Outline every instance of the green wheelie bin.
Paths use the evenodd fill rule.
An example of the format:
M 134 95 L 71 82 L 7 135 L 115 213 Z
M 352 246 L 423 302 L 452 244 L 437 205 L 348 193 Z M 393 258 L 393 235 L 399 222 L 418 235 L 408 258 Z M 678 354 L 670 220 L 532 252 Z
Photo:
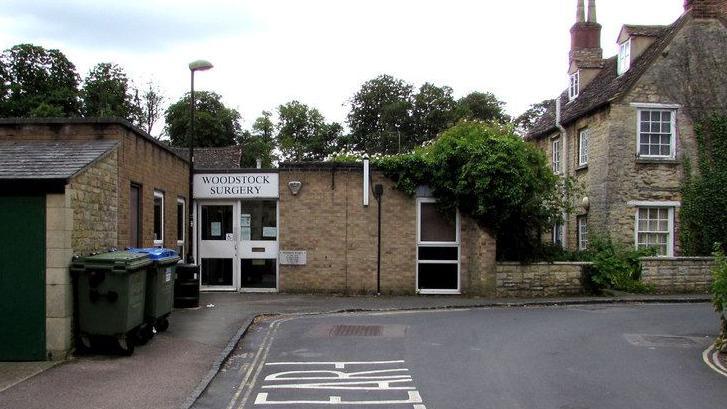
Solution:
M 80 338 L 85 347 L 90 347 L 92 339 L 98 336 L 112 337 L 117 339 L 122 352 L 127 355 L 132 354 L 144 320 L 145 298 L 147 268 L 153 263 L 146 254 L 139 254 L 126 251 L 115 251 L 75 259 L 71 265 L 71 272 L 77 280 L 78 314 Z
M 152 265 L 148 268 L 147 275 L 145 312 L 145 318 L 146 325 L 143 330 L 144 334 L 148 339 L 154 336 L 154 330 L 161 332 L 166 331 L 169 325 L 168 318 L 172 311 L 174 300 L 174 284 L 176 272 L 176 266 L 180 258 L 174 250 L 163 248 L 132 248 L 127 251 L 134 253 L 147 255 L 152 261 Z

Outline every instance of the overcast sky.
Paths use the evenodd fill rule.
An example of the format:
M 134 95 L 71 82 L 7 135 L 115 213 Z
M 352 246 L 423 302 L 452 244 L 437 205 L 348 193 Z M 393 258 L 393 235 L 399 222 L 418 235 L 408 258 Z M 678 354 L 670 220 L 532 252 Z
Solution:
M 570 28 L 575 19 L 576 0 L 254 0 L 124 0 L 4 0 L 0 1 L 0 44 L 3 50 L 24 42 L 63 50 L 83 77 L 96 62 L 113 62 L 122 65 L 137 84 L 152 79 L 159 84 L 170 101 L 175 101 L 189 90 L 188 62 L 204 58 L 215 64 L 214 70 L 196 74 L 196 88 L 220 92 L 226 104 L 239 110 L 247 127 L 262 110 L 274 110 L 278 105 L 296 99 L 320 110 L 330 120 L 345 122 L 346 102 L 365 81 L 386 72 L 419 86 L 425 82 L 452 86 L 457 98 L 473 91 L 491 91 L 507 104 L 508 113 L 518 114 L 534 103 L 554 96 L 565 89 Z M 615 55 L 617 34 L 622 24 L 670 24 L 683 12 L 683 0 L 598 0 L 598 20 L 603 26 L 604 56 Z

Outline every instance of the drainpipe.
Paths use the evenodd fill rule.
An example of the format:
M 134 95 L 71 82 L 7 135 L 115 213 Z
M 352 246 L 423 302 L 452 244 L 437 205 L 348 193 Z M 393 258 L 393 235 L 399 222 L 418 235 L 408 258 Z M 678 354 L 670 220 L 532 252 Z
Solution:
M 377 225 L 378 223 L 377 232 L 377 295 L 380 296 L 381 294 L 381 210 L 381 206 L 383 191 L 383 184 L 376 184 L 374 187 L 374 196 L 377 202 Z
M 566 128 L 561 125 L 561 99 L 559 95 L 556 99 L 556 118 L 555 122 L 556 126 L 560 131 L 562 136 L 562 153 L 561 157 L 563 169 L 562 173 L 564 178 L 567 177 L 568 171 L 568 134 Z M 568 242 L 567 243 L 568 231 L 568 215 L 565 214 L 563 225 L 563 236 L 562 238 L 563 248 L 567 248 Z M 568 192 L 566 184 L 564 193 L 567 197 Z

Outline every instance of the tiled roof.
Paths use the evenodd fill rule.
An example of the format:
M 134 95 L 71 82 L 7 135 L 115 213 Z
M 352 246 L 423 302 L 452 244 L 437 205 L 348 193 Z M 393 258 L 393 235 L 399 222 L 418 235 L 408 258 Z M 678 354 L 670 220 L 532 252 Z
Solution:
M 637 36 L 657 37 L 661 35 L 670 26 L 656 25 L 624 25 L 623 27 L 626 31 L 632 35 Z
M 242 146 L 232 145 L 234 146 L 211 148 L 194 148 L 194 168 L 201 170 L 203 169 L 210 170 L 239 169 L 242 152 Z M 172 149 L 180 156 L 186 159 L 189 157 L 189 153 L 188 148 L 182 147 L 173 147 Z
M 23 179 L 30 180 L 53 179 L 68 179 L 113 149 L 119 142 L 111 140 L 89 141 L 64 141 L 60 142 L 44 141 L 0 140 L 0 180 L 12 180 Z
M 615 56 L 604 61 L 604 67 L 598 74 L 579 94 L 575 100 L 569 102 L 567 92 L 561 93 L 561 125 L 567 125 L 620 97 L 632 87 L 656 59 L 664 48 L 670 43 L 674 36 L 684 24 L 688 14 L 684 14 L 670 26 L 664 27 L 659 36 L 651 46 L 633 63 L 628 71 L 621 76 L 617 76 L 617 60 Z M 554 131 L 557 129 L 555 121 L 555 102 L 527 133 L 526 139 L 535 138 Z M 632 26 L 636 27 L 649 27 L 647 26 Z

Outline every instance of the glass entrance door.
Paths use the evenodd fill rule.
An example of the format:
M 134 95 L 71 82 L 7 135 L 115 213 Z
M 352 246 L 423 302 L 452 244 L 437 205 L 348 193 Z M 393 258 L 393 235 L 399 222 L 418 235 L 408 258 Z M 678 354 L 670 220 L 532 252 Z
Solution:
M 200 227 L 199 232 L 199 251 L 201 271 L 201 285 L 206 289 L 232 290 L 237 288 L 234 271 L 237 249 L 237 244 L 233 220 L 236 209 L 236 205 L 229 203 L 209 203 L 200 203 L 199 210 Z
M 239 246 L 240 288 L 244 291 L 277 291 L 278 224 L 277 222 L 278 206 L 277 200 L 244 200 L 239 203 Z

